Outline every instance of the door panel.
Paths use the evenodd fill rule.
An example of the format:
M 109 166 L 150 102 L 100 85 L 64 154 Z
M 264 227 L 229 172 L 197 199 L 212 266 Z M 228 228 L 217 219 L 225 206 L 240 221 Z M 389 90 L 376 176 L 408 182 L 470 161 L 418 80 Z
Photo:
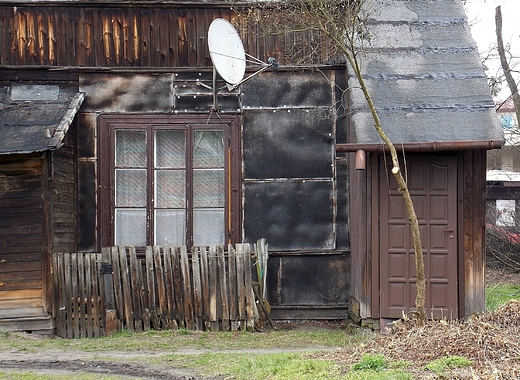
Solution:
M 428 315 L 436 317 L 458 317 L 457 280 L 457 240 L 456 236 L 457 210 L 457 156 L 440 156 L 406 155 L 406 165 L 400 166 L 407 169 L 408 184 L 418 219 L 424 255 L 426 284 L 426 307 Z M 397 318 L 414 309 L 416 293 L 416 277 L 415 258 L 410 228 L 403 200 L 397 189 L 397 184 L 391 172 L 390 163 L 381 159 L 380 187 L 381 201 L 379 206 L 380 214 L 379 226 L 380 234 L 380 293 L 382 318 Z

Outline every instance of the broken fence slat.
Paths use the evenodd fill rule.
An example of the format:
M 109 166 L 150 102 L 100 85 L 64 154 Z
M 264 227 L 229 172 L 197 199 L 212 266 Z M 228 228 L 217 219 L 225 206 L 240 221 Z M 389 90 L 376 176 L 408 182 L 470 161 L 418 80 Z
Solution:
M 222 331 L 230 331 L 229 306 L 229 301 L 227 288 L 227 277 L 225 261 L 224 255 L 224 251 L 222 246 L 218 246 L 217 250 L 218 272 L 221 304 L 222 320 Z
M 168 327 L 173 329 L 177 328 L 176 314 L 175 309 L 175 291 L 173 281 L 172 257 L 173 251 L 171 247 L 165 247 L 163 251 L 164 266 L 165 276 L 165 287 L 167 302 L 167 308 L 169 321 L 169 325 Z
M 218 331 L 218 327 L 217 298 L 217 290 L 218 286 L 217 281 L 217 250 L 215 246 L 210 246 L 208 259 L 209 265 L 208 264 L 209 270 L 209 313 L 210 331 Z
M 183 292 L 184 308 L 184 315 L 186 323 L 186 328 L 191 330 L 195 330 L 195 325 L 193 309 L 193 299 L 191 282 L 188 257 L 187 250 L 185 246 L 180 248 L 180 264 L 182 275 Z
M 196 329 L 201 331 L 203 328 L 203 316 L 202 293 L 201 268 L 201 261 L 198 248 L 194 248 L 192 254 L 192 261 L 193 282 L 193 292 L 194 310 Z
M 237 280 L 236 253 L 232 245 L 230 243 L 228 246 L 228 258 L 227 262 L 229 275 L 228 278 L 229 305 L 229 317 L 231 329 L 232 331 L 236 331 L 239 325 L 238 321 L 237 302 Z
M 169 325 L 169 320 L 167 306 L 166 295 L 164 283 L 164 274 L 163 267 L 161 262 L 160 247 L 154 245 L 153 249 L 154 265 L 154 270 L 156 282 L 157 290 L 157 296 L 158 306 L 157 311 L 163 328 L 167 328 Z
M 157 299 L 156 295 L 155 274 L 154 264 L 153 249 L 151 246 L 147 246 L 145 250 L 146 276 L 147 280 L 148 298 L 148 304 L 149 316 L 153 329 L 159 330 L 160 326 L 157 310 Z
M 126 247 L 120 246 L 118 250 L 121 269 L 122 290 L 123 298 L 123 306 L 126 326 L 129 331 L 135 331 L 132 309 L 131 287 L 130 280 L 129 269 L 126 251 Z
M 199 252 L 200 268 L 201 280 L 202 302 L 204 326 L 205 331 L 210 329 L 209 315 L 210 304 L 209 300 L 210 300 L 209 292 L 210 294 L 209 277 L 208 256 L 206 247 L 201 247 Z
M 131 296 L 132 302 L 132 311 L 135 330 L 140 333 L 143 329 L 142 322 L 142 315 L 140 294 L 141 290 L 141 282 L 139 266 L 137 258 L 136 253 L 135 247 L 130 246 L 128 250 L 129 257 L 130 273 Z
M 110 248 L 113 274 L 114 295 L 116 306 L 118 322 L 124 320 L 124 314 L 123 299 L 122 290 L 121 275 L 119 257 L 119 248 L 115 246 Z

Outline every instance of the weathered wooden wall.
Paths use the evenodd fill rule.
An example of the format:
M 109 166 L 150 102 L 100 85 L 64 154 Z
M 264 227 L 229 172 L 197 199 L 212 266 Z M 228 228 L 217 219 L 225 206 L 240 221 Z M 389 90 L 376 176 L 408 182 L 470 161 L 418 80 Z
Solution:
M 50 181 L 51 187 L 50 195 L 51 199 L 52 209 L 51 213 L 52 217 L 51 233 L 52 239 L 52 251 L 57 252 L 72 252 L 77 250 L 75 237 L 76 229 L 76 171 L 75 156 L 76 130 L 75 125 L 67 131 L 68 132 L 64 140 L 64 145 L 57 151 L 52 153 L 52 164 Z
M 86 4 L 75 6 L 24 7 L 0 6 L 0 65 L 98 67 L 153 67 L 158 68 L 181 67 L 211 67 L 211 62 L 207 45 L 207 34 L 210 23 L 216 18 L 237 19 L 230 6 L 214 7 L 136 7 L 90 7 Z M 282 64 L 296 60 L 295 51 L 304 56 L 317 48 L 322 41 L 316 33 L 305 35 L 288 35 L 281 38 L 261 36 L 252 29 L 243 27 L 238 28 L 242 36 L 246 52 L 264 61 L 270 56 L 275 56 Z M 332 60 L 323 53 L 316 64 Z
M 44 235 L 43 226 L 42 175 L 42 161 L 40 154 L 24 155 L 14 155 L 0 156 L 0 302 L 0 312 L 6 312 L 12 309 L 23 308 L 42 308 L 42 256 Z

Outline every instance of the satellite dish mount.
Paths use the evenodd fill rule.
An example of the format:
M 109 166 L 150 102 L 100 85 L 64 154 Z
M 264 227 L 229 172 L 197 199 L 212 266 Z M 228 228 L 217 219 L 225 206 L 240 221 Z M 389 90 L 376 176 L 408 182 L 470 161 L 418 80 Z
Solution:
M 213 64 L 213 109 L 218 112 L 217 94 L 219 90 L 226 88 L 230 91 L 257 75 L 270 68 L 276 70 L 278 67 L 278 62 L 274 57 L 270 57 L 267 64 L 260 60 L 245 53 L 241 38 L 236 30 L 228 20 L 220 18 L 216 18 L 211 24 L 208 31 L 208 44 L 210 56 Z M 246 66 L 246 62 L 252 62 L 263 66 L 258 70 L 244 79 Z M 217 89 L 217 72 L 227 84 Z

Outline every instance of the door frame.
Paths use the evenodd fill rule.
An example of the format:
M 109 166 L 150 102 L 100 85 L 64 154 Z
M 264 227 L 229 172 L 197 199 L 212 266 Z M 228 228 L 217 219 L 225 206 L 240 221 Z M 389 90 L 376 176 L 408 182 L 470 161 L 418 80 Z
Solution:
M 369 255 L 372 269 L 371 274 L 372 279 L 371 284 L 371 306 L 373 318 L 380 318 L 382 314 L 381 305 L 381 274 L 380 259 L 381 255 L 380 248 L 380 217 L 379 213 L 381 202 L 381 196 L 380 189 L 381 181 L 387 181 L 383 161 L 381 160 L 382 154 L 373 154 L 371 158 L 370 175 L 371 179 L 369 183 L 373 195 L 374 202 L 368 206 L 367 214 L 370 214 L 368 229 L 372 234 L 369 244 Z M 457 315 L 450 315 L 446 317 L 459 318 L 464 312 L 464 284 L 462 283 L 460 273 L 464 265 L 462 252 L 463 246 L 461 235 L 463 230 L 462 211 L 461 173 L 463 169 L 461 157 L 460 153 L 448 152 L 440 152 L 438 153 L 409 153 L 409 155 L 423 154 L 425 157 L 430 156 L 450 156 L 455 161 L 454 168 L 457 172 L 454 179 L 456 186 L 456 190 L 454 194 L 457 198 L 455 202 L 456 206 L 455 236 L 456 242 L 456 278 L 455 293 L 457 297 Z M 389 154 L 385 152 L 387 162 L 391 160 Z

